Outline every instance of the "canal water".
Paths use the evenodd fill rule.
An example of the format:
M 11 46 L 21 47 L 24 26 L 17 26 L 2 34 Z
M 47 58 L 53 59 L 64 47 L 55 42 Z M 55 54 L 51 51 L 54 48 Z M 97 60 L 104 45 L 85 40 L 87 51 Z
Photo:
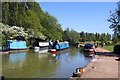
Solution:
M 71 76 L 72 76 L 73 72 L 77 71 L 76 70 L 76 68 L 81 68 L 87 65 L 91 60 L 91 58 L 87 57 L 85 57 L 83 53 L 80 52 L 80 49 L 76 48 L 72 48 L 74 47 L 68 49 L 60 51 L 57 52 L 57 56 L 55 57 L 54 57 L 49 53 L 35 53 L 32 51 L 23 52 L 19 52 L 7 54 L 2 55 L 2 72 L 3 76 L 7 77 L 8 78 L 67 78 Z

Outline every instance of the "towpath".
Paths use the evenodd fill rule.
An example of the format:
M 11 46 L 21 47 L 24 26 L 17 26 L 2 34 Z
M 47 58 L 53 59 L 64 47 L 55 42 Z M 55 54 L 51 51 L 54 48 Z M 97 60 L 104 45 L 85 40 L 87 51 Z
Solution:
M 110 79 L 115 80 L 120 80 L 120 73 L 118 73 L 118 64 L 120 64 L 120 61 L 117 61 L 118 57 L 114 56 L 110 56 L 96 55 L 94 59 L 83 69 L 84 71 L 81 77 L 80 78 L 84 78 L 82 79 L 84 80 L 85 77 L 85 80 L 98 80 L 96 79 L 100 80 L 104 79 L 102 80 L 106 79 L 104 80 L 110 80 L 108 79 L 112 80 Z M 96 48 L 96 50 L 95 48 L 96 52 L 104 54 L 108 53 L 111 54 L 111 52 L 107 50 L 100 48 Z M 79 79 L 78 79 L 79 77 L 73 77 L 68 80 L 81 80 Z M 89 79 L 92 78 L 94 79 Z
M 82 78 L 118 78 L 118 65 L 119 61 L 115 60 L 119 58 L 115 56 L 104 56 L 96 55 L 95 59 L 94 60 L 93 59 L 91 63 L 86 66 L 88 67 L 85 67 L 84 71 L 85 70 L 82 76 Z M 96 48 L 96 52 L 109 53 L 110 53 L 110 51 L 100 48 Z
M 95 48 L 96 52 L 112 52 L 107 50 L 106 50 L 102 48 L 97 47 L 99 48 Z

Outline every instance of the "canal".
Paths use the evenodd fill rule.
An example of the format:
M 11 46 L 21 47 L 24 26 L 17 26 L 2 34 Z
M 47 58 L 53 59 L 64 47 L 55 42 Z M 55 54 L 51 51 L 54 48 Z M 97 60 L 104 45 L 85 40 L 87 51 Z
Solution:
M 91 60 L 91 58 L 86 57 L 79 51 L 81 50 L 77 48 L 73 48 L 73 47 L 68 49 L 60 51 L 57 52 L 57 56 L 55 57 L 51 56 L 51 54 L 49 53 L 35 53 L 32 51 L 23 52 L 19 52 L 7 54 L 2 55 L 2 72 L 3 76 L 7 77 L 8 78 L 66 78 L 70 77 L 73 73 L 73 71 L 74 73 L 77 67 L 81 68 L 87 65 Z

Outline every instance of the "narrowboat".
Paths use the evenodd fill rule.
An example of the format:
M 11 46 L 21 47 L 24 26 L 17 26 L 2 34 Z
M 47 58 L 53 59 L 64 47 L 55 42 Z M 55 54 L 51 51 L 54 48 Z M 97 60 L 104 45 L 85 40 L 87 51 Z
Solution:
M 69 48 L 69 42 L 65 41 L 66 42 L 58 42 L 57 44 L 53 45 L 49 44 L 49 50 L 47 51 L 51 51 L 52 49 L 56 49 L 56 51 L 62 50 L 68 48 Z
M 95 51 L 92 44 L 88 43 L 84 45 L 86 46 L 83 47 L 83 52 L 94 53 Z
M 69 48 L 69 42 L 65 41 L 66 42 L 57 42 L 56 44 L 54 43 L 50 44 L 52 43 L 50 41 L 49 46 L 48 52 L 51 52 L 53 56 L 56 56 L 57 53 L 55 52 L 61 50 L 68 48 Z M 55 45 L 52 45 L 53 44 Z
M 59 42 L 58 45 L 57 43 L 55 47 L 58 52 L 58 50 L 62 50 L 68 48 L 69 48 L 69 42 L 65 41 L 66 42 Z
M 7 40 L 7 44 L 6 44 L 8 49 L 11 50 L 16 50 L 23 49 L 27 49 L 26 42 L 27 41 L 18 40 L 20 41 L 16 40 Z
M 49 42 L 38 42 L 35 44 L 34 51 L 36 52 L 43 53 L 48 52 Z

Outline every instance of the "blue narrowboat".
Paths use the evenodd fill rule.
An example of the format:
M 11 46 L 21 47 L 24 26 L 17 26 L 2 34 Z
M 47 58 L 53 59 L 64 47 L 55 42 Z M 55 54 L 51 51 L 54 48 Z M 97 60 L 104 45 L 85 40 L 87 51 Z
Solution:
M 14 40 L 7 40 L 7 48 L 11 50 L 14 49 L 12 50 L 17 49 L 26 49 L 27 48 L 26 43 L 26 41 L 22 41 Z
M 69 48 L 69 42 L 65 41 L 66 42 L 60 42 L 57 44 L 56 44 L 55 48 L 56 46 L 56 50 L 60 50 L 64 49 Z

